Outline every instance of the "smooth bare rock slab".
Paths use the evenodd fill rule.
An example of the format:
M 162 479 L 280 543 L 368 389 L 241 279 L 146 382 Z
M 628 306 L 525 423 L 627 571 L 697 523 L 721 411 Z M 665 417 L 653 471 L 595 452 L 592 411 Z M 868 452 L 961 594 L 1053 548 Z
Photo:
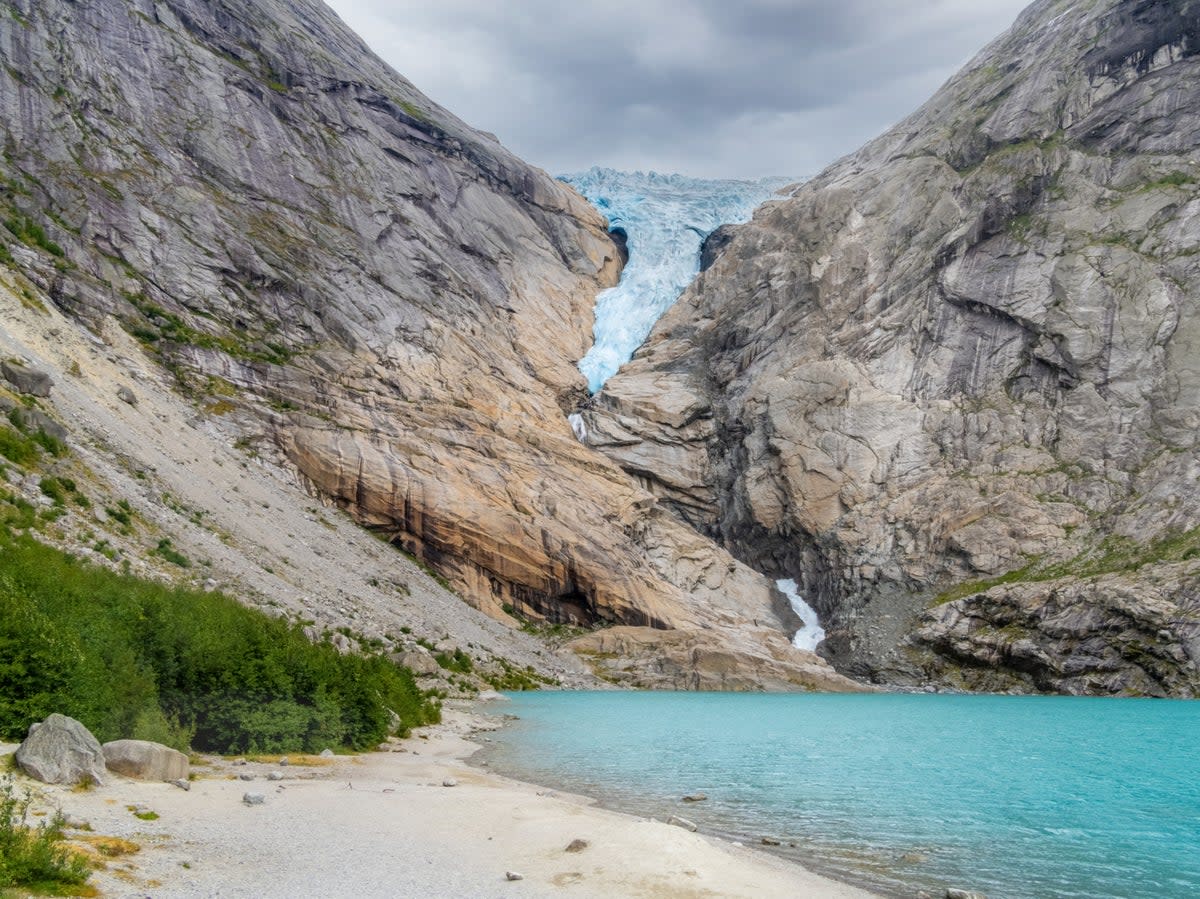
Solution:
M 101 745 L 84 725 L 70 717 L 54 713 L 38 724 L 31 725 L 29 735 L 17 750 L 15 756 L 18 766 L 29 776 L 46 783 L 73 785 L 83 783 L 104 784 L 106 779 L 105 760 Z
M 190 772 L 189 758 L 184 753 L 161 744 L 149 741 L 127 739 L 105 743 L 102 748 L 107 768 L 116 773 L 139 780 L 169 782 L 187 779 Z
M 696 824 L 690 820 L 676 815 L 670 815 L 667 820 L 667 824 L 680 827 L 691 832 L 695 832 L 698 829 Z

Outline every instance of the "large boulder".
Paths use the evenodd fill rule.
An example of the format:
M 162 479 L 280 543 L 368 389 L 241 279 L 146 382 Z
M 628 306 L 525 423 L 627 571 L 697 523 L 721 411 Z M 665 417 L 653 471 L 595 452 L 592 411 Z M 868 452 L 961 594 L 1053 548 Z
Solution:
M 19 393 L 39 397 L 49 397 L 53 383 L 51 377 L 44 372 L 34 370 L 16 363 L 5 361 L 0 363 L 0 373 Z
M 149 741 L 126 739 L 105 743 L 102 748 L 105 762 L 109 770 L 122 775 L 140 780 L 170 782 L 178 780 L 186 780 L 189 774 L 189 760 L 185 754 L 164 745 Z
M 411 670 L 414 675 L 437 675 L 441 673 L 441 669 L 434 657 L 428 653 L 414 650 L 397 653 L 393 653 L 390 658 L 396 663 Z
M 58 784 L 105 783 L 105 761 L 101 745 L 85 726 L 72 718 L 54 712 L 43 723 L 31 725 L 28 736 L 15 753 L 17 764 L 28 775 L 42 782 Z

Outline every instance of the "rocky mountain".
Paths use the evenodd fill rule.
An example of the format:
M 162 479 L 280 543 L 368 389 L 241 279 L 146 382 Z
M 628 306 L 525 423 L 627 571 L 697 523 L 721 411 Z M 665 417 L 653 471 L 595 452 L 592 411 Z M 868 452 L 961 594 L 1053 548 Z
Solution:
M 188 489 L 186 460 L 225 459 L 230 448 L 423 560 L 476 607 L 514 628 L 522 618 L 583 627 L 620 625 L 631 629 L 618 657 L 606 641 L 587 656 L 611 678 L 677 686 L 852 686 L 823 660 L 789 646 L 795 616 L 768 580 L 680 521 L 621 468 L 577 442 L 564 416 L 586 393 L 576 363 L 589 347 L 595 294 L 617 280 L 622 255 L 600 216 L 574 191 L 510 155 L 493 136 L 472 130 L 381 62 L 318 0 L 0 0 L 0 246 L 0 280 L 14 326 L 4 333 L 6 354 L 68 384 L 42 406 L 78 444 L 93 446 L 88 477 L 128 469 L 172 479 L 173 490 Z M 375 595 L 378 577 L 330 567 L 360 563 L 285 532 L 277 540 L 335 595 Z M 112 394 L 123 377 L 155 392 L 155 403 L 117 405 Z M 223 511 L 231 497 L 189 491 L 199 512 Z M 197 479 L 223 492 L 220 472 L 197 469 Z M 195 429 L 173 449 L 169 429 Z M 467 615 L 480 640 L 494 631 Z M 185 397 L 194 417 L 184 417 L 173 395 Z M 15 466 L 23 485 L 38 477 Z
M 805 571 L 803 592 L 822 614 L 829 636 L 822 651 L 844 672 L 885 682 L 993 689 L 1193 696 L 1200 690 L 1200 458 L 1200 4 L 1192 0 L 1040 0 L 912 116 L 736 230 L 630 363 L 609 382 L 584 416 L 591 444 L 638 477 L 676 515 L 767 573 Z

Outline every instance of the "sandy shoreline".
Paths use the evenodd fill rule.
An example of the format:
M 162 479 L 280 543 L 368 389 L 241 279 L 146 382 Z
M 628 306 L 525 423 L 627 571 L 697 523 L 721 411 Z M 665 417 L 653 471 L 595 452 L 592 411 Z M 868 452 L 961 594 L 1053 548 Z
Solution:
M 108 785 L 83 792 L 20 781 L 40 795 L 43 807 L 60 807 L 71 819 L 91 824 L 91 836 L 119 837 L 139 845 L 141 851 L 110 859 L 91 881 L 108 897 L 658 897 L 790 897 L 794 899 L 865 899 L 873 894 L 821 877 L 785 860 L 676 827 L 598 808 L 590 800 L 515 781 L 471 766 L 466 759 L 480 747 L 466 735 L 495 724 L 463 710 L 447 709 L 443 724 L 391 745 L 392 751 L 337 758 L 325 766 L 252 762 L 240 766 L 227 761 L 196 767 L 191 791 L 112 776 Z M 263 793 L 264 804 L 250 807 L 241 800 L 245 792 Z M 129 806 L 152 810 L 160 817 L 149 821 L 136 818 Z M 574 839 L 588 842 L 582 852 L 565 851 Z M 523 880 L 507 881 L 509 870 L 523 874 Z M 283 775 L 283 780 L 268 781 L 270 771 Z

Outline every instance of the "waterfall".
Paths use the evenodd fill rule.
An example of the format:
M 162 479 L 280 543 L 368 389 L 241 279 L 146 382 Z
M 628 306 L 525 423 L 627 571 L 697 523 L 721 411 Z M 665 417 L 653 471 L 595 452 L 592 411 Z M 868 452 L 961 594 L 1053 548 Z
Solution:
M 806 603 L 802 596 L 798 592 L 798 586 L 794 579 L 781 579 L 776 581 L 777 587 L 788 599 L 793 610 L 802 621 L 803 627 L 797 631 L 793 639 L 793 645 L 798 648 L 814 652 L 818 645 L 825 637 L 825 631 L 821 626 L 816 611 Z

